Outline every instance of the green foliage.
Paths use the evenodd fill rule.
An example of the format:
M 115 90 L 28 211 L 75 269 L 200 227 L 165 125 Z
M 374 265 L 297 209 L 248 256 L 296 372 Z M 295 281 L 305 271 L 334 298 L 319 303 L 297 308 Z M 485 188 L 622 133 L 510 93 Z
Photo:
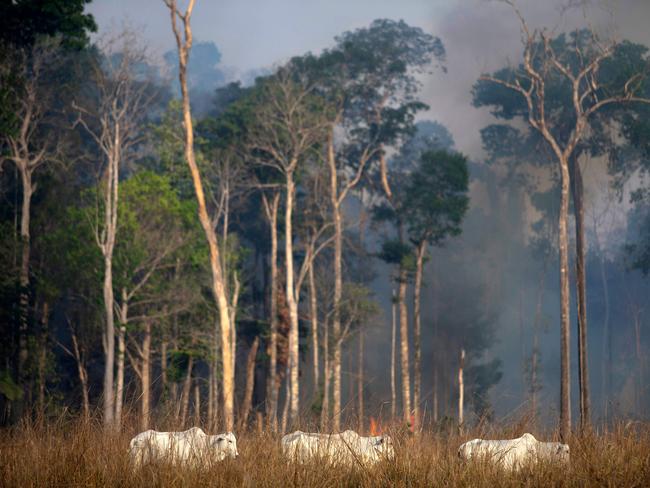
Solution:
M 19 47 L 24 47 L 32 45 L 38 36 L 61 36 L 64 46 L 77 49 L 85 47 L 89 42 L 88 32 L 96 32 L 97 26 L 92 15 L 84 13 L 85 6 L 92 0 L 1 0 L 0 5 L 0 41 Z
M 636 208 L 631 211 L 629 217 L 631 226 L 634 230 L 633 242 L 625 246 L 626 257 L 628 262 L 628 268 L 638 270 L 642 272 L 644 276 L 650 275 L 650 213 L 646 204 L 639 204 Z
M 381 250 L 378 257 L 387 263 L 399 265 L 407 265 L 409 261 L 413 261 L 413 251 L 411 246 L 396 239 L 391 239 L 383 242 Z
M 7 400 L 12 401 L 18 400 L 23 397 L 23 392 L 21 387 L 15 383 L 13 379 L 7 370 L 2 370 L 0 373 L 0 394 L 4 396 Z
M 414 242 L 428 241 L 433 244 L 439 244 L 448 236 L 455 236 L 460 234 L 462 220 L 467 210 L 469 203 L 468 193 L 469 174 L 467 166 L 467 158 L 459 153 L 451 153 L 444 151 L 428 151 L 421 155 L 420 164 L 410 175 L 403 205 L 404 219 L 408 226 L 409 234 Z
M 563 146 L 568 142 L 575 124 L 576 116 L 572 101 L 572 87 L 566 76 L 556 69 L 543 69 L 544 65 L 549 62 L 550 51 L 545 48 L 539 40 L 532 49 L 533 56 L 531 62 L 534 67 L 543 72 L 545 89 L 544 108 L 550 131 Z M 605 98 L 625 93 L 625 84 L 632 75 L 646 73 L 648 66 L 645 47 L 625 41 L 616 45 L 612 56 L 603 60 L 597 74 L 598 89 L 582 103 L 588 106 Z M 523 95 L 505 86 L 486 80 L 478 80 L 472 89 L 473 103 L 476 107 L 489 107 L 493 116 L 506 120 L 528 117 L 528 108 Z M 574 76 L 601 53 L 599 43 L 587 28 L 566 34 L 562 33 L 549 42 L 555 56 Z M 606 108 L 590 120 L 592 131 L 584 136 L 579 149 L 587 151 L 593 156 L 601 155 L 613 144 L 618 144 L 606 129 L 607 121 L 621 108 L 628 112 L 631 106 L 616 104 L 620 107 Z M 491 74 L 494 78 L 522 85 L 523 90 L 531 86 L 522 65 L 515 68 L 503 68 Z M 646 77 L 640 76 L 636 83 L 628 87 L 632 93 L 642 93 Z M 538 103 L 537 94 L 533 92 L 534 102 Z M 532 137 L 540 138 L 535 132 Z M 587 87 L 580 87 L 583 92 Z
M 341 319 L 342 323 L 353 329 L 357 328 L 369 322 L 368 321 L 379 313 L 379 306 L 373 298 L 372 291 L 366 286 L 362 284 L 351 282 L 344 283 L 341 304 Z

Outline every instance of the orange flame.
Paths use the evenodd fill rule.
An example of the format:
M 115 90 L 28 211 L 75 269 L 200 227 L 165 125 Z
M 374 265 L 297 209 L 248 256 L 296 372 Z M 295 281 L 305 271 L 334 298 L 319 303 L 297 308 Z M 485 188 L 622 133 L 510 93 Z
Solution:
M 381 427 L 375 418 L 371 416 L 370 419 L 370 435 L 374 436 L 381 435 L 382 431 Z

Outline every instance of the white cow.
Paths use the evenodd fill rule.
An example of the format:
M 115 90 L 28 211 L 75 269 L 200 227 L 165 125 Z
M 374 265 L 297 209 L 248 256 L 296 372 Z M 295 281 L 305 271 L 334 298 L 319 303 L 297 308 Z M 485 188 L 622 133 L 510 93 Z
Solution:
M 349 466 L 358 465 L 369 465 L 374 464 L 385 458 L 390 459 L 394 456 L 392 440 L 389 436 L 381 436 L 363 437 L 350 430 L 337 434 L 330 434 L 308 433 L 297 431 L 284 436 L 281 441 L 283 454 L 296 462 L 303 463 L 315 458 L 324 459 L 333 464 L 340 464 Z
M 158 432 L 150 429 L 137 435 L 130 441 L 129 454 L 134 467 L 139 467 L 149 462 L 156 461 L 164 461 L 174 463 L 191 465 L 195 467 L 221 461 L 227 457 L 236 458 L 238 454 L 236 439 L 232 432 L 216 435 L 208 435 L 197 426 L 182 432 Z
M 518 438 L 506 440 L 490 440 L 476 439 L 466 442 L 459 447 L 458 456 L 465 460 L 480 458 L 487 458 L 506 469 L 516 469 L 527 463 L 534 463 L 540 460 L 565 463 L 569 461 L 569 445 L 555 442 L 538 442 L 533 435 L 527 433 Z

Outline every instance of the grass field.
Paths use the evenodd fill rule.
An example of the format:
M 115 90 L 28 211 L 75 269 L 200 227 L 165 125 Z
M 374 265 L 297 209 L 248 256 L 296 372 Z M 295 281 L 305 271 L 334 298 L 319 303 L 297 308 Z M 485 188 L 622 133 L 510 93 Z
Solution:
M 570 466 L 539 465 L 511 473 L 502 471 L 487 463 L 464 464 L 456 457 L 459 444 L 474 437 L 493 438 L 506 438 L 518 436 L 525 431 L 516 426 L 463 433 L 439 434 L 424 432 L 418 437 L 393 431 L 396 455 L 392 462 L 385 461 L 371 468 L 344 469 L 318 464 L 296 465 L 287 462 L 281 455 L 278 436 L 263 433 L 243 432 L 237 434 L 240 457 L 203 470 L 196 470 L 165 465 L 150 465 L 135 473 L 130 467 L 127 451 L 129 441 L 136 429 L 128 429 L 124 433 L 107 436 L 96 426 L 61 422 L 45 427 L 24 426 L 0 431 L 0 485 L 8 487 L 77 486 L 145 487 L 208 486 L 212 487 L 295 486 L 324 487 L 355 486 L 465 486 L 494 488 L 504 486 L 611 486 L 650 487 L 650 425 L 636 423 L 616 426 L 609 431 L 573 437 L 570 441 L 571 461 Z M 532 431 L 541 440 L 554 440 L 552 436 Z

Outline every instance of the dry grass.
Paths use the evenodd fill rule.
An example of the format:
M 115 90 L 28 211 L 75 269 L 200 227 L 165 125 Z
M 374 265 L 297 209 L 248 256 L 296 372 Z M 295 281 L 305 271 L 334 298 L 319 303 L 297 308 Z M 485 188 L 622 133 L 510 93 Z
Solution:
M 203 471 L 164 465 L 148 466 L 136 473 L 130 468 L 127 453 L 128 442 L 135 430 L 112 436 L 103 435 L 98 427 L 61 423 L 39 428 L 25 426 L 0 432 L 0 485 L 10 487 L 75 486 L 147 487 L 206 486 L 299 486 L 322 487 L 361 486 L 462 486 L 482 487 L 521 486 L 650 486 L 650 425 L 619 426 L 608 432 L 575 437 L 571 441 L 571 462 L 569 466 L 540 465 L 513 473 L 506 473 L 486 463 L 462 464 L 457 456 L 457 448 L 464 440 L 478 436 L 506 438 L 521 434 L 513 427 L 487 432 L 470 432 L 462 436 L 424 433 L 418 439 L 395 432 L 396 458 L 391 462 L 384 462 L 370 469 L 341 469 L 318 464 L 294 465 L 282 458 L 279 446 L 279 437 L 264 434 L 242 433 L 238 436 L 239 459 L 226 461 Z M 540 439 L 551 440 L 548 436 L 539 435 Z

